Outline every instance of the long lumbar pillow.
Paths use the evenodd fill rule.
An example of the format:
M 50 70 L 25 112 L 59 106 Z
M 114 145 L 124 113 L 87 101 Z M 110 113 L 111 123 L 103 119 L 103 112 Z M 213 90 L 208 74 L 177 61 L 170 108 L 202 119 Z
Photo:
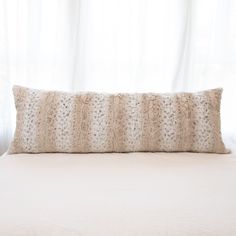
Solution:
M 122 93 L 118 94 L 94 93 L 76 93 L 78 94 L 52 91 L 44 91 L 26 88 L 17 86 L 13 88 L 17 113 L 17 118 L 15 134 L 8 153 L 31 153 L 54 152 L 86 153 L 89 152 L 127 152 L 148 151 L 183 152 L 188 151 L 195 152 L 226 153 L 228 152 L 222 141 L 220 126 L 220 105 L 222 89 L 216 89 L 194 93 L 157 94 L 153 93 L 133 94 Z

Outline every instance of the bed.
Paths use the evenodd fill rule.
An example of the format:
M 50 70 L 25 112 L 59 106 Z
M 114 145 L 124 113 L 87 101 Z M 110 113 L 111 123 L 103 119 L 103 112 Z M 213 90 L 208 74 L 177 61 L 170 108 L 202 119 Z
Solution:
M 172 153 L 138 153 L 122 154 L 109 153 L 105 154 L 27 154 L 7 155 L 0 158 L 0 236 L 117 236 L 190 236 L 200 235 L 225 236 L 236 236 L 236 154 L 221 155 L 217 154 Z

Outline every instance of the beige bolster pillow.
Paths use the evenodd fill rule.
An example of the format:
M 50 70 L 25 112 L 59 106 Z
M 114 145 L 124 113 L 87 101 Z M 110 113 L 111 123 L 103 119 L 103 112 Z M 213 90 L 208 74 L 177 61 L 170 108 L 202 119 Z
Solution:
M 222 141 L 220 123 L 220 106 L 222 89 L 216 89 L 194 93 L 175 93 L 171 94 L 137 93 L 132 94 L 124 93 L 117 94 L 97 93 L 69 93 L 53 91 L 44 91 L 26 88 L 18 86 L 13 87 L 17 114 L 16 128 L 14 138 L 9 149 L 9 153 L 32 153 L 55 152 L 81 153 L 96 152 L 137 152 L 141 151 L 160 152 L 195 152 L 228 153 Z

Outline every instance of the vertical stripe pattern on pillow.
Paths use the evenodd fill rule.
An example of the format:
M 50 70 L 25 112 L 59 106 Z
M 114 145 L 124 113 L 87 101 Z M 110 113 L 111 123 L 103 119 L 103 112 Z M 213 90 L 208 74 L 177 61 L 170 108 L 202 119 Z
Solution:
M 115 94 L 99 93 L 70 93 L 51 91 L 44 91 L 15 86 L 13 90 L 15 98 L 15 102 L 17 113 L 17 120 L 15 134 L 8 153 L 18 153 L 27 152 L 31 153 L 54 152 L 84 153 L 91 152 L 125 152 L 148 151 L 162 151 L 169 152 L 179 151 L 227 153 L 227 151 L 222 140 L 220 126 L 220 106 L 222 89 L 216 89 L 204 91 L 196 93 L 177 93 L 169 94 L 141 93 L 128 94 L 126 93 Z

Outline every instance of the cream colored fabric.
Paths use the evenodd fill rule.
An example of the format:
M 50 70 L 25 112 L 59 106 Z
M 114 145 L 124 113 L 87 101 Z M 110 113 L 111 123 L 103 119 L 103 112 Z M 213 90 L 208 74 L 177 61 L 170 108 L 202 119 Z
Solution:
M 12 155 L 0 158 L 0 236 L 7 236 L 135 236 L 236 236 L 236 156 L 231 154 L 226 155 L 210 154 L 178 153 L 132 153 L 126 154 L 109 153 L 103 154 L 26 154 Z
M 74 94 L 51 91 L 40 91 L 16 86 L 14 89 L 15 101 L 17 112 L 17 120 L 15 136 L 10 148 L 9 153 L 17 153 L 28 152 L 32 153 L 51 152 L 122 152 L 149 151 L 164 151 L 168 152 L 177 151 L 208 152 L 224 153 L 227 152 L 221 139 L 220 122 L 220 105 L 222 89 L 216 89 L 195 93 L 159 94 L 148 93 L 146 94 L 118 94 L 84 93 Z

